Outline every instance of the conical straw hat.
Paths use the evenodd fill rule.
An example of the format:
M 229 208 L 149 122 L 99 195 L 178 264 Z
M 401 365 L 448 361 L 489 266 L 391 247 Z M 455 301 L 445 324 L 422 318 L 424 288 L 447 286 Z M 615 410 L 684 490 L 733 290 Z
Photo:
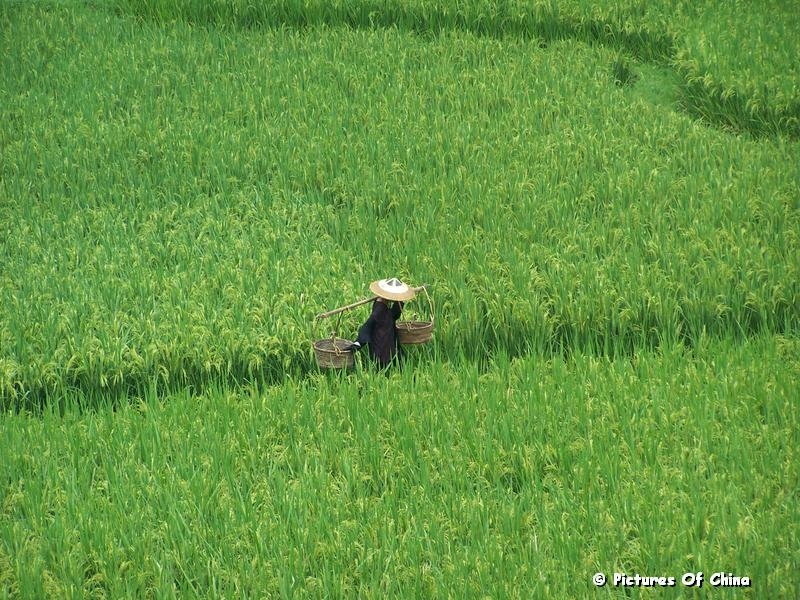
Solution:
M 395 301 L 404 301 L 412 299 L 415 295 L 415 291 L 407 285 L 396 278 L 390 278 L 372 282 L 369 287 L 374 294 L 385 299 Z

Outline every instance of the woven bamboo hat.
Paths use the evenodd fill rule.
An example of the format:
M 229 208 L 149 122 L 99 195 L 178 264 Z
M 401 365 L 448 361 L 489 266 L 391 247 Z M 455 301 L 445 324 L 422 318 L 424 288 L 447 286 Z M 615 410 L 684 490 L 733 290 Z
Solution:
M 376 295 L 382 298 L 393 301 L 406 301 L 412 299 L 415 295 L 415 291 L 407 285 L 396 278 L 391 278 L 374 281 L 370 285 L 370 290 Z

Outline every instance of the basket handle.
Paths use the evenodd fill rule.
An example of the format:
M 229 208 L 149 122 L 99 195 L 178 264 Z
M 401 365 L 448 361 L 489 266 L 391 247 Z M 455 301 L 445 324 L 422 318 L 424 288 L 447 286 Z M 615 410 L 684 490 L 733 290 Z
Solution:
M 330 332 L 331 340 L 334 340 L 340 330 L 342 315 L 340 313 L 338 318 L 335 322 L 334 328 Z M 318 339 L 318 329 L 319 321 L 315 318 L 311 323 L 311 333 L 315 340 Z M 336 349 L 335 343 L 334 348 Z
M 345 353 L 336 345 L 337 332 L 340 331 L 340 326 L 343 313 L 340 313 L 338 318 L 336 321 L 336 325 L 335 329 L 331 334 L 331 342 L 336 355 L 336 356 L 340 356 Z
M 420 291 L 424 292 L 429 304 L 430 322 L 433 323 L 435 319 L 433 302 L 431 297 L 427 290 L 427 284 L 414 289 L 416 291 Z M 416 311 L 411 314 L 411 321 L 418 321 L 420 316 Z
M 427 290 L 427 286 L 423 286 L 422 291 L 424 292 L 429 304 L 430 311 L 431 323 L 434 323 L 435 319 L 434 309 L 434 305 L 431 297 Z

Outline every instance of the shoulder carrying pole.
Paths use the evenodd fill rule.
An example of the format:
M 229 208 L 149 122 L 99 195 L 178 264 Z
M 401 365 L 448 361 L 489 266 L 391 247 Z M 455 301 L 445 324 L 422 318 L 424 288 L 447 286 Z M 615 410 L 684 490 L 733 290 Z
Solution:
M 366 304 L 375 300 L 378 296 L 374 296 L 350 304 L 345 306 L 341 307 L 316 315 L 315 319 L 320 319 L 329 317 L 362 305 Z M 428 287 L 426 283 L 418 287 L 413 288 L 416 293 Z

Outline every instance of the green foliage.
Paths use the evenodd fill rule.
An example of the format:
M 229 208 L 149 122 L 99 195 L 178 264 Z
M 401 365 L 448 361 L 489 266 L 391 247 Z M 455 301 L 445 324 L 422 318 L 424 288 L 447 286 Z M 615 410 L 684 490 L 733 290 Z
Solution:
M 724 570 L 751 577 L 755 596 L 797 597 L 797 382 L 800 378 L 800 166 L 796 128 L 796 20 L 777 2 L 774 19 L 751 3 L 421 2 L 82 2 L 0 3 L 0 597 L 587 597 L 595 571 L 666 575 Z M 434 344 L 410 350 L 408 369 L 381 377 L 359 366 L 351 373 L 319 373 L 312 360 L 311 341 L 332 332 L 353 336 L 364 312 L 312 325 L 313 314 L 365 295 L 369 280 L 390 274 L 431 285 L 437 314 Z
M 0 571 L 11 564 L 10 585 L 23 597 L 78 594 L 109 597 L 432 597 L 584 597 L 597 592 L 589 580 L 596 571 L 669 575 L 724 570 L 751 577 L 756 595 L 790 599 L 796 590 L 797 539 L 796 468 L 798 345 L 787 338 L 757 338 L 744 345 L 708 342 L 690 353 L 679 347 L 620 361 L 582 355 L 570 360 L 496 357 L 490 372 L 482 375 L 462 364 L 434 363 L 383 378 L 360 372 L 345 376 L 319 375 L 264 389 L 212 389 L 203 394 L 180 393 L 161 398 L 148 394 L 115 410 L 105 406 L 83 414 L 6 415 L 0 423 L 4 454 L 0 466 L 4 500 L 0 507 Z
M 797 55 L 800 51 L 800 17 L 795 3 L 784 0 L 757 2 L 742 0 L 722 3 L 714 1 L 646 2 L 639 0 L 599 3 L 582 0 L 521 2 L 513 0 L 494 2 L 473 1 L 463 3 L 416 1 L 397 3 L 377 2 L 370 0 L 341 0 L 334 2 L 318 0 L 251 2 L 232 0 L 209 2 L 196 1 L 121 0 L 120 9 L 161 23 L 178 20 L 224 28 L 342 25 L 360 28 L 391 27 L 426 33 L 460 30 L 483 36 L 538 40 L 541 44 L 568 39 L 613 47 L 641 61 L 656 61 L 674 66 L 683 79 L 682 105 L 687 112 L 714 125 L 757 135 L 785 135 L 797 139 L 800 135 L 800 97 Z
M 688 11 L 689 25 L 683 33 L 673 62 L 685 81 L 683 103 L 689 112 L 711 123 L 718 124 L 733 130 L 760 131 L 771 135 L 784 134 L 797 139 L 800 135 L 800 67 L 797 60 L 800 28 L 800 14 L 795 3 L 776 0 L 765 2 L 740 1 L 721 3 L 715 2 L 703 3 Z
M 758 143 L 717 133 L 636 94 L 636 85 L 618 89 L 602 73 L 622 59 L 629 79 L 634 68 L 617 51 L 565 41 L 534 49 L 525 39 L 496 39 L 448 29 L 432 40 L 394 29 L 207 31 L 182 21 L 162 28 L 97 10 L 17 8 L 5 11 L 2 44 L 2 158 L 0 164 L 2 283 L 0 290 L 0 394 L 22 404 L 77 389 L 125 395 L 157 380 L 167 387 L 221 379 L 273 381 L 311 369 L 309 320 L 314 313 L 363 294 L 369 281 L 389 273 L 433 283 L 440 316 L 437 336 L 445 351 L 483 361 L 489 352 L 564 354 L 582 350 L 614 356 L 677 341 L 691 346 L 701 334 L 747 336 L 759 331 L 791 331 L 798 323 L 798 160 L 794 141 Z M 342 335 L 355 335 L 356 319 L 343 324 Z
M 619 57 L 614 60 L 612 67 L 612 78 L 615 84 L 619 86 L 630 86 L 637 82 L 639 77 L 626 60 L 622 57 Z

